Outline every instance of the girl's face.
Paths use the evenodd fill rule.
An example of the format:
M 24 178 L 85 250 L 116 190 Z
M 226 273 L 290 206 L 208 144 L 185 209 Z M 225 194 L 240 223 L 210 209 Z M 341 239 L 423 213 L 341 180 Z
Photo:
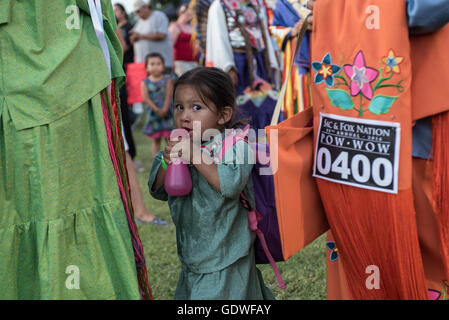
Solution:
M 232 107 L 226 107 L 219 113 L 215 105 L 211 102 L 206 105 L 202 100 L 199 94 L 190 85 L 180 85 L 176 90 L 174 98 L 174 119 L 176 128 L 183 128 L 190 132 L 193 130 L 194 121 L 199 121 L 201 124 L 201 137 L 203 137 L 203 132 L 209 129 L 215 129 L 220 130 L 232 117 Z
M 159 57 L 150 57 L 147 62 L 147 64 L 146 69 L 149 75 L 157 77 L 161 75 L 162 74 L 164 69 L 164 65 L 162 61 Z

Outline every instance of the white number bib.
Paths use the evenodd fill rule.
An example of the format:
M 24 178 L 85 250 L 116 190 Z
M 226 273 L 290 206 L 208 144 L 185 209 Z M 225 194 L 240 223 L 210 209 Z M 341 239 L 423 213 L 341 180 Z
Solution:
M 313 176 L 338 183 L 390 193 L 398 193 L 398 177 L 400 134 L 400 123 L 356 118 L 320 113 L 320 124 L 316 143 Z

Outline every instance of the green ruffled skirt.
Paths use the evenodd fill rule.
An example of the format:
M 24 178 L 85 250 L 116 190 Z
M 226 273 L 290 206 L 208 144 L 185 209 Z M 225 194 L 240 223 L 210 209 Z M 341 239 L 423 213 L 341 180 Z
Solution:
M 256 267 L 254 255 L 254 247 L 252 247 L 248 255 L 241 258 L 229 266 L 219 271 L 208 273 L 196 273 L 188 271 L 183 265 L 181 269 L 175 295 L 175 300 L 275 300 L 274 296 L 271 291 L 265 284 L 260 270 Z
M 16 131 L 5 105 L 0 120 L 0 299 L 140 299 L 132 245 L 126 217 L 109 153 L 103 119 L 100 96 L 97 96 L 64 117 L 49 124 Z

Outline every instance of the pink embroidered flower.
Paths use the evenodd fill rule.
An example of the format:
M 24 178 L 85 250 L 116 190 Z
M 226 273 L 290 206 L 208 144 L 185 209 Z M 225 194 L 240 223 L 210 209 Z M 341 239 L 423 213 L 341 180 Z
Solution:
M 344 65 L 344 70 L 347 76 L 351 79 L 350 86 L 350 91 L 352 96 L 356 96 L 361 92 L 367 99 L 371 100 L 373 97 L 373 92 L 371 84 L 377 77 L 379 72 L 375 68 L 367 67 L 365 61 L 364 56 L 362 51 L 360 50 L 357 54 L 354 59 L 353 65 Z

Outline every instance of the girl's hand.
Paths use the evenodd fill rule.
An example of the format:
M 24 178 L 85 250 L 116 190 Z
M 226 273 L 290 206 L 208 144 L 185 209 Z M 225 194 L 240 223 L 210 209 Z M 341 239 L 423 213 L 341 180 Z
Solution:
M 180 159 L 187 163 L 192 163 L 193 159 L 193 136 L 189 134 L 189 138 L 178 139 L 172 140 L 167 141 L 167 143 L 163 153 L 164 159 L 168 165 L 176 159 Z
M 171 158 L 172 151 L 175 146 L 178 142 L 173 140 L 165 139 L 166 143 L 166 145 L 162 154 L 167 165 L 171 163 L 172 157 Z

